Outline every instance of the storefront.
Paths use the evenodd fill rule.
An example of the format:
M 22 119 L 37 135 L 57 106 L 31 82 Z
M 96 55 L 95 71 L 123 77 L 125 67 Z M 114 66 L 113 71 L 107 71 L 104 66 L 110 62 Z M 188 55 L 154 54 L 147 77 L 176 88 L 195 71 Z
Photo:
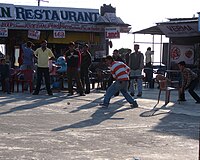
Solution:
M 173 19 L 169 19 L 169 21 L 165 22 L 157 23 L 157 25 L 140 31 L 134 32 L 134 34 L 150 34 L 154 36 L 155 35 L 165 35 L 168 39 L 169 37 L 169 43 L 162 43 L 162 40 L 161 42 L 162 46 L 161 55 L 162 64 L 166 65 L 168 70 L 169 69 L 177 69 L 177 63 L 181 61 L 185 61 L 188 66 L 192 68 L 196 68 L 200 69 L 200 33 L 198 29 L 198 18 L 177 18 Z
M 181 61 L 185 61 L 188 66 L 188 67 L 195 68 L 200 68 L 200 61 L 199 57 L 200 53 L 200 33 L 198 30 L 198 18 L 183 18 L 181 19 L 168 19 L 171 21 L 167 22 L 159 23 L 157 25 L 160 29 L 165 35 L 167 37 L 169 37 L 168 54 L 166 52 L 163 52 L 164 57 L 167 58 L 167 65 L 169 69 L 177 69 L 177 63 Z
M 116 17 L 115 9 L 110 5 L 103 5 L 101 8 L 104 13 L 99 13 L 99 9 L 85 9 L 73 8 L 51 7 L 26 6 L 7 4 L 1 4 L 0 9 L 0 46 L 5 45 L 5 51 L 6 59 L 10 61 L 12 65 L 20 65 L 20 59 L 21 51 L 20 47 L 22 43 L 26 42 L 28 40 L 32 41 L 35 45 L 33 49 L 35 49 L 40 46 L 40 42 L 45 38 L 48 42 L 48 47 L 52 49 L 57 58 L 61 54 L 67 49 L 67 44 L 71 41 L 78 42 L 76 43 L 80 45 L 85 43 L 89 44 L 90 48 L 93 58 L 100 58 L 108 53 L 108 46 L 110 39 L 116 38 L 120 38 L 120 33 L 129 32 L 130 28 L 129 27 L 130 25 L 125 23 L 118 17 Z M 112 30 L 108 29 L 112 28 Z

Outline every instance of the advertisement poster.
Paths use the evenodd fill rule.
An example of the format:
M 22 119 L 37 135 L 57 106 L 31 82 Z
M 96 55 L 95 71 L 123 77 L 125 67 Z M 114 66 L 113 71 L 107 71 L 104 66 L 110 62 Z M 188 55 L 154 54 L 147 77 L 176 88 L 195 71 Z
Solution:
M 106 27 L 105 30 L 105 38 L 108 39 L 119 39 L 120 37 L 120 28 L 118 27 Z
M 65 38 L 65 30 L 54 30 L 53 33 L 54 38 Z
M 192 46 L 188 45 L 172 45 L 170 51 L 170 58 L 171 62 L 177 63 L 181 61 L 185 61 L 186 64 L 193 64 L 194 62 L 194 46 L 190 45 Z
M 40 31 L 33 30 L 29 30 L 28 33 L 28 38 L 35 39 L 35 40 L 39 40 L 40 38 Z
M 6 28 L 0 28 L 0 37 L 8 37 L 8 29 Z

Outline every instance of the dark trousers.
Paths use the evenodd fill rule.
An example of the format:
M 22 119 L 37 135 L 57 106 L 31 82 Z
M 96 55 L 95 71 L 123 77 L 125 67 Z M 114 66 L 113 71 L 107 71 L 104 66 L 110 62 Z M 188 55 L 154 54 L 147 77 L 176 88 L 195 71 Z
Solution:
M 198 102 L 200 102 L 200 98 L 196 93 L 194 90 L 196 86 L 197 86 L 199 81 L 197 77 L 196 79 L 192 80 L 188 87 L 188 91 L 193 98 Z
M 86 88 L 85 92 L 89 93 L 90 91 L 90 85 L 89 72 L 88 68 L 81 68 L 81 73 L 80 71 L 81 75 L 80 73 L 81 77 L 81 80 L 83 88 L 85 88 L 86 86 Z
M 10 91 L 10 83 L 9 78 L 2 78 L 1 80 L 2 90 L 5 92 L 9 93 Z
M 67 70 L 68 85 L 68 89 L 70 94 L 73 94 L 73 86 L 72 82 L 73 78 L 75 79 L 77 86 L 77 90 L 79 94 L 83 94 L 83 87 L 81 82 L 79 73 L 78 68 L 75 68 L 69 67 Z
M 45 81 L 46 89 L 49 95 L 50 94 L 52 93 L 50 86 L 50 81 L 49 68 L 44 68 L 38 67 L 37 70 L 37 79 L 35 93 L 39 93 L 40 89 L 43 76 L 44 76 Z

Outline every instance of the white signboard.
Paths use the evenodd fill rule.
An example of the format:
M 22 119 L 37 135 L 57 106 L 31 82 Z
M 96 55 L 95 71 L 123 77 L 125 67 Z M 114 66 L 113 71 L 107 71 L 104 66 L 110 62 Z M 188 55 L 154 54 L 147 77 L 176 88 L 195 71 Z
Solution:
M 99 16 L 99 10 L 97 9 L 86 9 L 72 8 L 50 7 L 26 6 L 7 4 L 0 4 L 0 20 L 8 20 L 12 19 L 16 20 L 35 21 L 50 21 L 54 22 L 56 21 L 67 22 L 86 23 L 92 23 L 96 22 Z
M 198 32 L 198 25 L 195 21 L 195 23 L 186 23 L 174 24 L 176 23 L 170 24 L 166 24 L 158 25 L 158 26 L 163 33 L 168 37 L 184 37 L 199 36 L 200 34 L 200 32 Z
M 54 38 L 65 38 L 65 30 L 54 30 L 53 33 Z
M 6 28 L 0 28 L 0 37 L 8 37 L 8 29 Z
M 194 62 L 194 46 L 182 45 L 172 45 L 170 51 L 170 56 L 171 62 L 179 63 L 181 61 L 185 61 L 186 64 L 193 64 Z
M 106 27 L 105 30 L 105 38 L 108 39 L 116 39 L 120 38 L 120 27 Z
M 29 30 L 28 33 L 28 38 L 35 39 L 35 40 L 39 40 L 40 38 L 40 31 L 33 30 Z

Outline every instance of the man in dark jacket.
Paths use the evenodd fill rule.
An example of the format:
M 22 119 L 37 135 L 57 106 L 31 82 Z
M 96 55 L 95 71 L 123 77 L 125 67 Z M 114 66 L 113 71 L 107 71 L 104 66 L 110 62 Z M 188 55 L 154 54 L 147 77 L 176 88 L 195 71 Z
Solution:
M 74 42 L 70 42 L 68 48 L 69 46 L 69 50 L 65 52 L 65 56 L 67 64 L 67 70 L 68 86 L 69 94 L 67 95 L 73 95 L 73 87 L 72 82 L 73 78 L 75 79 L 77 86 L 77 90 L 80 95 L 81 96 L 85 96 L 85 94 L 83 92 L 83 87 L 80 79 L 79 70 L 79 64 L 80 56 L 79 52 L 75 49 L 75 44 Z
M 89 94 L 90 92 L 90 85 L 89 72 L 89 68 L 92 62 L 91 54 L 90 53 L 88 49 L 89 49 L 89 47 L 86 43 L 83 47 L 83 51 L 81 55 L 82 56 L 81 59 L 81 69 L 80 67 L 81 71 L 80 69 L 81 73 L 80 71 L 81 75 L 81 81 L 84 89 L 85 86 L 86 87 L 85 94 Z

